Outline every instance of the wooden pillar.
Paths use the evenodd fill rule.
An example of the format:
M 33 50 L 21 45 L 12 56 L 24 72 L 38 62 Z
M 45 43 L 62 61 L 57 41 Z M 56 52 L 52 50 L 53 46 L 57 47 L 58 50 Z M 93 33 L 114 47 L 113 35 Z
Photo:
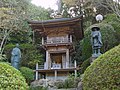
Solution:
M 69 49 L 67 49 L 66 52 L 66 68 L 69 68 Z
M 44 44 L 44 37 L 42 37 L 42 44 Z
M 55 82 L 57 79 L 57 70 L 55 70 Z
M 48 85 L 48 81 L 47 83 L 48 79 L 46 77 L 45 81 L 45 85 L 47 88 Z
M 33 45 L 35 42 L 35 32 L 33 30 Z
M 62 65 L 64 66 L 62 66 L 64 70 L 66 67 L 66 57 L 63 53 L 62 58 Z
M 66 37 L 66 42 L 69 42 L 69 38 L 67 34 Z
M 46 51 L 46 69 L 48 69 L 48 63 L 49 55 L 48 51 Z
M 76 69 L 77 66 L 76 59 L 74 62 L 74 66 Z
M 77 76 L 77 64 L 75 59 L 74 63 L 75 71 L 74 69 L 75 75 L 75 79 Z
M 50 53 L 48 53 L 48 68 L 51 69 L 51 62 Z
M 35 80 L 38 80 L 38 63 L 36 63 L 36 75 Z
M 72 35 L 70 35 L 70 42 L 72 42 Z

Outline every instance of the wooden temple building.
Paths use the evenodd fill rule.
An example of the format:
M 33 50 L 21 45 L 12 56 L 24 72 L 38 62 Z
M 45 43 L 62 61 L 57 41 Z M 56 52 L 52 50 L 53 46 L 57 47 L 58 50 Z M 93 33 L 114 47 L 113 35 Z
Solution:
M 44 63 L 44 67 L 42 68 L 41 69 L 37 63 L 36 66 L 36 71 L 35 69 L 36 75 L 36 80 L 37 80 L 44 77 L 46 79 L 54 79 L 52 80 L 64 79 L 71 73 L 75 73 L 76 76 L 76 74 L 78 69 L 76 63 L 76 61 L 75 60 L 72 64 L 71 55 L 74 51 L 74 42 L 82 39 L 84 35 L 83 36 L 82 15 L 81 16 L 73 18 L 62 18 L 49 20 L 43 21 L 30 21 L 28 22 L 30 26 L 33 30 L 38 36 L 36 37 L 41 37 L 42 43 L 41 45 L 43 49 L 44 49 L 46 54 L 45 55 L 46 59 Z

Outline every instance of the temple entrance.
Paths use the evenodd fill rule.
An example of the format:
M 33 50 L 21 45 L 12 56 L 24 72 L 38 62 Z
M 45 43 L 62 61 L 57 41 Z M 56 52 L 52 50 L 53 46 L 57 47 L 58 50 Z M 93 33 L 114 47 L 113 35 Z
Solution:
M 51 63 L 52 69 L 59 69 L 65 67 L 63 66 L 65 62 L 65 53 L 53 53 L 49 56 L 51 56 Z

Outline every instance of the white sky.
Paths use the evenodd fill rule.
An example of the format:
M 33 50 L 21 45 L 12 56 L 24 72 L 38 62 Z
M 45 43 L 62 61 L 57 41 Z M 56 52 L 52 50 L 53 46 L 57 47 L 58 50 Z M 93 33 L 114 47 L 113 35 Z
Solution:
M 50 7 L 52 9 L 57 10 L 58 8 L 57 4 L 56 6 L 57 0 L 32 0 L 32 3 L 36 5 L 36 6 L 40 6 L 46 8 L 46 9 Z

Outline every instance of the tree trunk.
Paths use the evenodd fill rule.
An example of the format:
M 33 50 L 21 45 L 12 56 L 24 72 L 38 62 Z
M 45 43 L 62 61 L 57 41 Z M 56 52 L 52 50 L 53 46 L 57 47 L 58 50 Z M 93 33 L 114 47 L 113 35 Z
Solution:
M 61 13 L 61 8 L 62 0 L 58 0 L 57 2 L 58 8 L 58 13 Z

